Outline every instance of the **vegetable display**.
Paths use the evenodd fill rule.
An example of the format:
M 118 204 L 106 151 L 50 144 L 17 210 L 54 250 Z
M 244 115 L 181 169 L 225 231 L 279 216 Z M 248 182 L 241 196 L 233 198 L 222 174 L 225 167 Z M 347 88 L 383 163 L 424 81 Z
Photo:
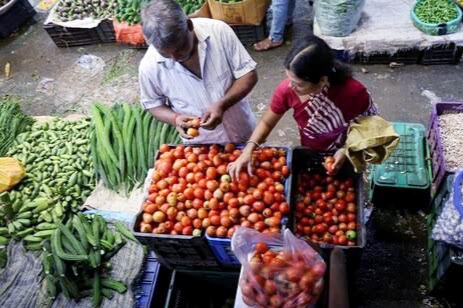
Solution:
M 306 172 L 299 173 L 298 184 L 298 188 L 299 194 L 296 205 L 296 234 L 305 237 L 313 242 L 347 246 L 355 246 L 357 241 L 357 222 L 356 193 L 354 189 L 354 182 L 352 178 L 340 179 L 334 176 L 328 176 L 320 174 L 313 174 Z M 332 158 L 327 158 L 325 166 L 328 170 L 332 171 L 330 164 Z
M 34 124 L 31 131 L 19 135 L 7 154 L 12 156 L 22 162 L 26 169 L 26 177 L 14 190 L 0 194 L 0 221 L 0 226 L 6 226 L 6 234 L 4 227 L 0 231 L 0 235 L 25 239 L 25 247 L 30 250 L 41 250 L 42 239 L 50 236 L 52 224 L 61 221 L 69 212 L 77 212 L 82 204 L 90 194 L 94 187 L 93 164 L 89 158 L 90 148 L 90 121 L 86 119 L 76 121 L 56 120 L 50 123 Z
M 177 3 L 181 6 L 183 10 L 187 15 L 195 12 L 201 8 L 205 1 L 203 0 L 176 0 Z
M 56 14 L 59 19 L 64 22 L 68 21 L 85 19 L 86 18 L 101 19 L 110 18 L 115 15 L 115 11 L 118 5 L 116 0 L 62 0 L 57 4 Z
M 442 149 L 446 167 L 450 171 L 454 172 L 463 166 L 463 138 L 461 137 L 463 134 L 463 128 L 460 124 L 463 119 L 463 112 L 446 112 L 438 117 L 440 135 L 442 142 Z
M 141 184 L 145 179 L 148 169 L 154 163 L 154 155 L 160 144 L 169 143 L 179 143 L 178 131 L 173 126 L 155 120 L 149 112 L 143 111 L 139 106 L 131 106 L 127 104 L 117 105 L 113 107 L 107 107 L 96 103 L 92 108 L 93 127 L 92 142 L 92 156 L 97 179 L 102 179 L 107 187 L 116 191 L 129 193 L 137 184 Z
M 419 20 L 425 23 L 432 24 L 438 24 L 448 22 L 454 20 L 458 15 L 458 8 L 452 1 L 448 0 L 423 0 L 416 4 L 415 13 Z
M 264 233 L 279 232 L 282 217 L 289 212 L 289 207 L 285 200 L 284 186 L 283 182 L 289 174 L 289 170 L 286 164 L 286 153 L 285 149 L 269 148 L 260 148 L 254 152 L 254 161 L 255 173 L 252 177 L 245 171 L 241 172 L 237 181 L 232 181 L 227 172 L 228 163 L 235 161 L 242 152 L 232 144 L 226 144 L 222 150 L 218 145 L 192 147 L 192 146 L 179 145 L 171 148 L 167 145 L 161 146 L 159 158 L 156 162 L 148 197 L 143 206 L 142 221 L 138 227 L 141 232 L 160 234 L 167 234 L 200 235 L 204 228 L 209 236 L 222 238 L 231 237 L 239 225 L 249 227 Z
M 99 307 L 104 296 L 110 300 L 115 292 L 123 293 L 128 289 L 123 283 L 110 278 L 109 273 L 111 269 L 110 259 L 126 244 L 125 233 L 130 233 L 126 229 L 122 232 L 109 228 L 104 219 L 97 215 L 89 216 L 78 214 L 69 218 L 66 224 L 59 222 L 55 223 L 55 229 L 51 230 L 51 237 L 44 242 L 41 256 L 43 268 L 44 283 L 48 296 L 53 300 L 62 291 L 67 298 L 76 299 L 91 295 L 93 307 Z
M 33 124 L 34 120 L 30 117 L 22 113 L 22 112 L 18 103 L 10 100 L 7 100 L 0 102 L 0 158 L 6 155 L 8 149 L 12 144 L 17 135 L 29 129 L 32 124 Z M 1 2 L 0 6 L 2 6 Z
M 326 267 L 323 261 L 312 249 L 298 250 L 282 250 L 281 247 L 274 249 L 269 248 L 265 242 L 258 242 L 255 246 L 255 252 L 250 256 L 249 264 L 240 280 L 239 284 L 242 294 L 243 302 L 252 307 L 309 307 L 316 302 L 322 291 L 323 287 L 323 277 Z
M 115 16 L 119 22 L 126 22 L 130 25 L 138 24 L 141 20 L 141 7 L 147 3 L 151 0 L 118 0 L 118 5 Z M 199 9 L 204 4 L 205 0 L 175 0 L 182 8 L 187 15 L 193 13 Z
M 126 22 L 130 25 L 136 24 L 140 23 L 141 19 L 141 8 L 143 4 L 150 2 L 149 0 L 118 0 L 118 6 L 116 10 L 115 16 L 119 22 Z

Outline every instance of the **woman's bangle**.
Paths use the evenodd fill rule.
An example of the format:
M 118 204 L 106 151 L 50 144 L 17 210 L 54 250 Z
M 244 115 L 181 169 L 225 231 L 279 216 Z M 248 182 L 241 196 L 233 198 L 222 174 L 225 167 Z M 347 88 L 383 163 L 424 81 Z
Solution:
M 257 147 L 260 147 L 260 143 L 259 145 L 258 143 L 251 140 L 249 140 L 246 142 L 246 146 L 248 144 L 253 144 Z

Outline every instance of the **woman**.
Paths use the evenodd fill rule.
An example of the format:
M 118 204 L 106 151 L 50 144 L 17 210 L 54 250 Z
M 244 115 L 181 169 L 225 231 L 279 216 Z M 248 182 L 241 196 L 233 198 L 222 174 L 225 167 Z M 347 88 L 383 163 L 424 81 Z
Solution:
M 274 92 L 270 106 L 253 132 L 240 157 L 233 163 L 229 165 L 229 172 L 233 179 L 237 177 L 241 169 L 247 167 L 248 172 L 252 173 L 252 153 L 267 137 L 286 111 L 293 108 L 293 116 L 298 126 L 302 145 L 321 152 L 330 151 L 335 151 L 333 168 L 335 173 L 341 167 L 346 157 L 343 152 L 338 150 L 343 146 L 349 125 L 358 118 L 376 114 L 377 110 L 366 88 L 358 81 L 353 78 L 349 68 L 333 58 L 331 48 L 320 38 L 312 36 L 302 40 L 291 50 L 286 59 L 285 64 L 287 78 L 280 83 Z

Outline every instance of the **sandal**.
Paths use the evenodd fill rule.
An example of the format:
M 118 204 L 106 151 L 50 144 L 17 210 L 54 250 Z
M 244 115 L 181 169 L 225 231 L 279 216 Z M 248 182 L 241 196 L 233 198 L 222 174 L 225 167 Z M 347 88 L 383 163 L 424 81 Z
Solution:
M 259 52 L 262 51 L 266 51 L 274 48 L 281 47 L 279 46 L 283 45 L 283 41 L 279 42 L 276 42 L 271 39 L 271 38 L 267 38 L 253 45 L 254 49 L 254 50 Z

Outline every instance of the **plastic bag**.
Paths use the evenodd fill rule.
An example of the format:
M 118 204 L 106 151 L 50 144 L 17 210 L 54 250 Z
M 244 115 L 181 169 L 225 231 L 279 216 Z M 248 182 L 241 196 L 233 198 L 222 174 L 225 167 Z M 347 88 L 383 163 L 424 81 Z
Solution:
M 445 204 L 440 215 L 439 215 L 432 232 L 432 238 L 437 241 L 442 241 L 463 249 L 463 217 L 462 192 L 463 170 L 460 170 L 455 176 L 453 186 L 453 191 L 450 195 L 450 197 Z
M 24 168 L 18 160 L 14 158 L 10 157 L 4 157 L 0 159 L 0 193 L 11 189 L 12 188 L 23 179 L 26 173 Z
M 118 23 L 120 22 L 113 20 L 113 25 L 115 33 L 115 38 L 117 43 L 127 44 L 135 46 L 142 46 L 146 45 L 146 44 L 141 24 L 130 25 L 125 22 Z
M 315 304 L 323 289 L 323 276 L 327 267 L 319 254 L 304 241 L 295 237 L 287 228 L 282 234 L 263 234 L 249 228 L 239 227 L 232 238 L 232 250 L 243 266 L 242 274 L 239 285 L 244 303 L 252 307 L 311 307 Z
M 320 30 L 323 35 L 339 37 L 346 36 L 353 32 L 358 25 L 365 2 L 365 0 L 316 0 L 314 6 L 315 14 L 315 18 Z

